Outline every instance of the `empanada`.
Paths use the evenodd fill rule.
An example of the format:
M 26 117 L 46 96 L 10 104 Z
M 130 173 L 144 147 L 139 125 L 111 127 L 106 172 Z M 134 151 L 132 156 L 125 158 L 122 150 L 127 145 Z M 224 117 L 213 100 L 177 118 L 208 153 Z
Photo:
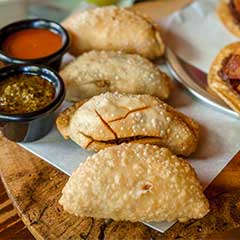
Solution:
M 77 101 L 94 96 L 107 91 L 114 92 L 138 94 L 147 94 L 154 95 L 162 99 L 166 99 L 169 95 L 169 85 L 170 79 L 166 74 L 162 72 L 148 60 L 136 54 L 128 54 L 119 52 L 107 51 L 91 51 L 80 56 L 64 68 L 60 73 L 64 81 L 66 88 L 66 99 L 72 101 Z
M 82 147 L 89 150 L 97 151 L 104 148 L 124 142 L 128 142 L 149 143 L 169 148 L 174 153 L 178 155 L 188 156 L 195 151 L 199 137 L 199 125 L 191 119 L 178 112 L 157 98 L 149 95 L 127 95 L 115 93 L 105 93 L 92 98 L 79 107 L 80 103 L 76 107 L 74 105 L 67 110 L 60 114 L 57 120 L 57 127 L 61 134 L 66 138 L 70 138 Z
M 59 202 L 65 210 L 78 216 L 84 216 L 98 218 L 110 218 L 114 220 L 145 221 L 174 221 L 172 220 L 186 221 L 192 218 L 196 219 L 201 218 L 209 212 L 209 205 L 208 201 L 202 192 L 202 188 L 193 169 L 188 162 L 173 155 L 168 149 L 150 145 L 138 144 L 129 143 L 107 148 L 87 158 L 72 175 L 65 186 L 62 192 L 63 194 Z
M 121 51 L 129 53 L 136 53 L 148 58 L 153 59 L 163 55 L 164 51 L 164 45 L 159 32 L 156 26 L 152 24 L 149 20 L 138 13 L 126 9 L 113 6 L 109 6 L 107 7 L 97 8 L 77 13 L 67 18 L 62 24 L 67 29 L 71 36 L 71 42 L 70 51 L 73 55 L 77 56 L 87 51 L 94 50 L 110 50 Z
M 220 19 L 227 29 L 233 34 L 239 37 L 240 37 L 240 0 L 220 0 L 220 1 L 219 5 L 217 9 L 217 13 Z
M 240 113 L 240 41 L 232 44 L 228 45 L 221 50 L 213 62 L 211 66 L 210 70 L 208 74 L 208 83 L 211 90 L 212 90 L 223 100 L 234 110 Z

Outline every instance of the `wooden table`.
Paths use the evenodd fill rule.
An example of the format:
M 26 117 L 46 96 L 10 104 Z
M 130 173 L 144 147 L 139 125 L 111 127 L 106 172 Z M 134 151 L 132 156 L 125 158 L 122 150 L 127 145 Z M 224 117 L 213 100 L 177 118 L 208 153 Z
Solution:
M 9 141 L 0 136 L 0 165 L 1 177 L 9 196 L 26 226 L 29 229 L 36 239 L 106 239 L 139 239 L 163 239 L 162 235 L 140 223 L 120 222 L 115 222 L 107 223 L 103 220 L 96 220 L 92 218 L 79 218 L 64 212 L 58 202 L 62 189 L 68 178 L 66 175 L 50 166 L 39 158 L 26 151 L 16 144 Z M 183 236 L 187 239 L 195 235 L 201 235 L 204 231 L 206 234 L 213 231 L 228 230 L 233 228 L 240 227 L 240 195 L 239 191 L 240 187 L 240 156 L 236 156 L 231 162 L 209 187 L 206 192 L 209 199 L 211 199 L 212 213 L 206 218 L 206 222 L 198 221 L 194 221 L 189 224 L 176 224 L 171 230 L 166 233 L 167 239 Z M 133 7 L 145 13 L 150 14 L 152 18 L 159 18 L 159 15 L 164 16 L 190 2 L 190 0 L 177 0 L 167 1 L 161 2 L 157 2 L 152 5 L 148 3 L 144 6 L 141 4 Z M 19 226 L 19 234 L 16 239 L 31 239 L 23 224 L 18 220 L 16 220 Z M 17 219 L 16 214 L 15 210 L 10 206 L 10 211 L 13 217 Z M 5 205 L 9 206 L 9 202 L 3 193 L 3 198 L 0 196 L 0 205 L 2 199 L 5 199 L 8 203 Z M 234 190 L 234 192 L 220 195 L 221 193 Z M 236 236 L 240 236 L 240 232 L 236 232 Z M 0 228 L 0 239 L 2 239 L 1 230 Z M 0 214 L 4 213 L 0 209 Z M 218 213 L 213 212 L 217 209 Z M 231 209 L 234 209 L 233 214 Z
M 21 220 L 18 215 L 16 210 L 13 206 L 12 203 L 8 197 L 5 189 L 1 181 L 0 182 L 0 235 L 0 239 L 3 240 L 10 240 L 8 239 L 14 240 L 19 239 L 17 240 L 23 239 L 32 240 L 34 239 L 24 223 Z

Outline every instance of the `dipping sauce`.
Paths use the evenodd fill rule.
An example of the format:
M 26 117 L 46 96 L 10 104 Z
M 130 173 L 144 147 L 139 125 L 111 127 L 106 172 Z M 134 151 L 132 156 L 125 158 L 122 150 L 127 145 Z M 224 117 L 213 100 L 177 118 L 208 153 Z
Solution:
M 13 76 L 9 78 L 0 84 L 0 112 L 8 113 L 13 114 L 19 114 L 37 111 L 45 107 L 53 101 L 55 94 L 55 89 L 52 83 L 39 76 L 20 74 L 19 75 Z
M 31 29 L 26 29 L 18 31 L 8 36 L 3 42 L 1 46 L 1 50 L 5 52 L 9 56 L 20 59 L 35 59 L 45 57 L 50 55 L 59 50 L 62 46 L 62 39 L 60 35 L 52 32 L 46 29 L 39 29 L 29 28 Z

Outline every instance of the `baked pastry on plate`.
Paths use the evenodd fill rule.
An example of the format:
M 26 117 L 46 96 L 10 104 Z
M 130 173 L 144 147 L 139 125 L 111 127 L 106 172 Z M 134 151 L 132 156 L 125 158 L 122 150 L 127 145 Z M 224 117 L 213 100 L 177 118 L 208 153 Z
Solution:
M 147 59 L 135 54 L 128 54 L 120 52 L 108 51 L 91 51 L 80 56 L 61 70 L 60 74 L 64 81 L 66 88 L 66 99 L 72 101 L 77 101 L 91 97 L 107 91 L 111 92 L 115 92 L 137 94 L 148 94 L 156 96 L 162 99 L 166 99 L 169 95 L 170 90 L 169 89 L 170 78 L 164 73 L 159 70 L 160 69 Z
M 219 52 L 212 64 L 210 70 L 208 74 L 208 84 L 211 90 L 212 90 L 227 104 L 234 110 L 240 113 L 240 42 L 236 42 L 226 46 Z
M 188 156 L 196 150 L 199 137 L 199 125 L 194 121 L 183 114 L 178 112 L 157 98 L 149 95 L 129 95 L 114 93 L 105 93 L 94 97 L 83 104 L 80 102 L 61 113 L 57 119 L 57 128 L 64 137 L 71 139 L 85 149 L 96 151 L 111 146 L 120 144 L 124 142 L 130 142 L 147 143 L 169 148 L 174 153 L 178 155 Z
M 140 221 L 150 222 L 151 221 L 169 221 L 178 220 L 182 222 L 193 218 L 196 219 L 201 218 L 207 214 L 209 210 L 209 204 L 204 194 L 195 172 L 188 162 L 172 154 L 168 149 L 150 145 L 138 144 L 129 143 L 107 148 L 87 158 L 72 175 L 65 186 L 62 192 L 63 194 L 59 201 L 65 210 L 78 216 L 82 216 L 111 219 L 118 221 L 123 220 L 128 220 L 133 222 Z
M 106 7 L 98 8 L 76 13 L 67 18 L 62 24 L 67 29 L 71 36 L 71 42 L 70 53 L 77 56 L 87 51 L 94 50 L 110 50 L 121 51 L 129 53 L 136 53 L 148 58 L 153 59 L 163 55 L 164 51 L 164 45 L 160 33 L 155 25 L 145 17 L 140 14 L 127 9 L 121 8 L 114 6 L 110 6 Z
M 220 2 L 218 7 L 217 9 L 217 13 L 220 19 L 227 29 L 233 34 L 239 37 L 240 37 L 240 0 L 221 0 L 218 2 Z

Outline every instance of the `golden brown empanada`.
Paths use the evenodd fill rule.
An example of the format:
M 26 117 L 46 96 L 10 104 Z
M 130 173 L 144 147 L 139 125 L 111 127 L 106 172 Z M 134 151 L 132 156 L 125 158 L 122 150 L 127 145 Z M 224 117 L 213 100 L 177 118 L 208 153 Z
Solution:
M 98 218 L 110 218 L 115 220 L 144 221 L 169 221 L 178 220 L 182 222 L 193 218 L 196 219 L 201 218 L 209 212 L 209 205 L 208 201 L 202 192 L 202 188 L 193 169 L 188 162 L 173 155 L 168 149 L 150 145 L 138 144 L 129 143 L 107 148 L 87 158 L 72 175 L 62 191 L 63 194 L 59 202 L 63 207 L 67 211 L 78 216 L 84 216 Z
M 153 59 L 163 55 L 164 51 L 164 45 L 157 27 L 152 24 L 149 20 L 138 13 L 126 9 L 113 6 L 106 7 L 98 8 L 76 13 L 68 18 L 61 24 L 67 29 L 71 36 L 71 44 L 70 51 L 73 55 L 77 56 L 87 51 L 94 50 L 110 50 L 121 51 L 129 53 L 136 53 L 148 58 Z
M 60 114 L 57 120 L 57 127 L 61 134 L 66 138 L 70 138 L 82 147 L 89 150 L 97 151 L 104 148 L 124 142 L 133 142 L 153 144 L 169 148 L 174 153 L 178 155 L 188 156 L 195 151 L 199 137 L 199 125 L 191 119 L 175 110 L 157 98 L 149 95 L 126 95 L 114 93 L 106 93 L 94 97 L 83 104 L 79 107 L 74 105 L 67 110 Z
M 72 101 L 77 101 L 91 97 L 107 91 L 111 92 L 115 92 L 137 94 L 148 94 L 156 96 L 162 99 L 166 99 L 169 95 L 169 86 L 170 78 L 164 73 L 159 70 L 157 66 L 156 66 L 147 59 L 135 54 L 128 54 L 119 52 L 107 51 L 91 51 L 80 56 L 64 68 L 60 73 L 64 81 L 66 88 L 66 99 Z
M 237 112 L 240 112 L 240 41 L 232 44 L 228 45 L 222 49 L 216 57 L 211 66 L 210 70 L 208 74 L 208 82 L 210 89 L 214 91 L 218 96 L 228 104 L 231 108 Z
M 233 34 L 239 37 L 240 37 L 240 1 L 238 0 L 220 0 L 220 1 L 219 5 L 217 9 L 217 13 L 220 19 L 227 29 Z

